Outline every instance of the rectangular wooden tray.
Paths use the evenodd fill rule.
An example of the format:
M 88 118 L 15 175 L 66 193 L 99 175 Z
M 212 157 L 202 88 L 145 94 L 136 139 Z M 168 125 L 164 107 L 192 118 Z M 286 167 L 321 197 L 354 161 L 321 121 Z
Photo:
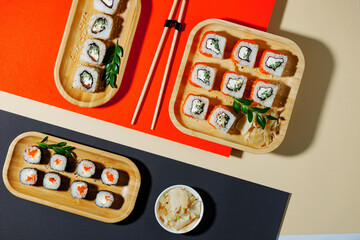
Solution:
M 73 151 L 76 155 L 78 160 L 69 159 L 69 164 L 74 165 L 71 168 L 59 173 L 62 177 L 62 181 L 61 190 L 50 190 L 46 189 L 42 186 L 42 182 L 33 186 L 23 185 L 19 179 L 19 174 L 22 169 L 26 167 L 35 168 L 43 173 L 50 172 L 57 172 L 49 168 L 49 156 L 45 157 L 44 161 L 39 164 L 28 164 L 23 158 L 23 154 L 26 147 L 30 145 L 36 145 L 36 142 L 40 142 L 46 135 L 38 132 L 27 132 L 16 137 L 10 145 L 3 169 L 3 178 L 5 185 L 10 192 L 18 197 L 52 207 L 97 220 L 110 223 L 118 222 L 126 218 L 132 211 L 134 207 L 140 186 L 141 180 L 140 174 L 136 166 L 132 161 L 125 157 L 114 154 L 48 135 L 49 137 L 48 143 L 52 144 L 64 141 L 70 146 L 76 147 Z M 94 162 L 97 168 L 96 172 L 93 178 L 82 178 L 75 174 L 76 170 L 76 163 L 80 159 L 88 159 Z M 89 191 L 86 199 L 76 199 L 71 197 L 70 190 L 70 184 L 75 180 L 81 180 L 89 183 Z M 117 185 L 110 186 L 103 184 L 100 178 L 102 167 L 112 167 L 118 170 L 120 175 L 119 181 Z M 110 208 L 101 208 L 95 205 L 95 200 L 96 193 L 101 190 L 109 191 L 114 194 L 115 198 L 114 205 Z
M 246 27 L 223 20 L 213 19 L 208 19 L 198 24 L 190 33 L 170 102 L 169 107 L 170 117 L 174 125 L 181 131 L 187 134 L 228 146 L 244 151 L 254 153 L 266 153 L 272 151 L 278 147 L 284 139 L 288 126 L 296 97 L 304 70 L 305 62 L 303 54 L 300 48 L 292 41 L 288 39 L 268 33 Z M 274 138 L 272 142 L 266 146 L 258 147 L 250 143 L 245 141 L 243 136 L 239 133 L 235 134 L 223 134 L 212 127 L 205 121 L 193 119 L 182 114 L 182 105 L 187 95 L 191 93 L 204 96 L 210 98 L 210 104 L 212 107 L 219 104 L 226 105 L 232 108 L 232 101 L 231 97 L 223 95 L 219 90 L 215 89 L 209 92 L 201 88 L 195 87 L 188 82 L 191 68 L 196 62 L 203 62 L 218 69 L 218 73 L 215 82 L 215 86 L 220 84 L 222 75 L 225 71 L 236 71 L 246 75 L 252 79 L 260 78 L 279 81 L 285 91 L 279 91 L 275 100 L 282 103 L 283 110 L 281 116 L 279 133 Z M 280 78 L 262 74 L 256 64 L 254 69 L 246 67 L 242 68 L 234 64 L 230 57 L 230 53 L 236 42 L 241 39 L 253 39 L 258 43 L 259 47 L 258 60 L 260 54 L 266 49 L 270 48 L 285 53 L 288 57 L 288 61 L 284 76 Z M 225 55 L 223 60 L 207 57 L 200 54 L 198 50 L 202 35 L 208 31 L 214 31 L 227 38 L 227 43 Z
M 89 20 L 93 14 L 98 13 L 93 7 L 94 1 L 84 0 L 74 0 L 70 11 L 69 16 L 58 55 L 54 71 L 55 81 L 57 87 L 61 95 L 70 102 L 81 107 L 95 107 L 103 104 L 110 100 L 116 93 L 120 87 L 127 63 L 138 22 L 141 10 L 141 0 L 124 0 L 119 3 L 118 13 L 113 16 L 114 21 L 113 28 L 114 33 L 110 40 L 114 43 L 119 39 L 119 44 L 123 49 L 123 55 L 120 66 L 119 72 L 114 89 L 109 86 L 95 93 L 88 93 L 72 87 L 72 82 L 76 71 L 80 64 L 80 54 L 84 43 L 86 39 L 90 38 L 87 33 L 88 24 Z

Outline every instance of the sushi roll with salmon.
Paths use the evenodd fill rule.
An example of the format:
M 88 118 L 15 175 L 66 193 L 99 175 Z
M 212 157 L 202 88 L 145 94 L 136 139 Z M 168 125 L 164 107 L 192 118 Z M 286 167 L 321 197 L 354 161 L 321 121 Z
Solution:
M 113 24 L 113 20 L 110 16 L 103 14 L 99 13 L 101 14 L 95 14 L 90 18 L 88 30 L 88 34 L 93 37 L 98 39 L 102 39 L 106 40 L 110 38 L 112 30 Z
M 199 48 L 200 53 L 204 55 L 209 57 L 213 57 L 219 59 L 223 59 L 227 39 L 224 37 L 217 34 L 217 33 L 213 31 L 209 31 L 205 33 L 204 32 Z
M 101 178 L 102 182 L 107 185 L 116 185 L 119 179 L 119 173 L 116 169 L 110 168 L 106 168 L 102 171 Z
M 65 170 L 67 163 L 67 157 L 61 154 L 58 154 L 56 153 L 52 155 L 50 159 L 50 168 L 57 171 L 61 172 Z
M 95 173 L 96 169 L 95 165 L 92 161 L 86 160 L 81 160 L 77 167 L 76 171 L 79 176 L 81 177 L 88 178 L 92 177 Z
M 43 180 L 43 185 L 46 189 L 53 190 L 58 190 L 61 184 L 61 176 L 59 174 L 55 173 L 46 173 Z
M 204 63 L 197 63 L 192 67 L 189 82 L 194 86 L 202 88 L 206 90 L 211 91 L 213 87 L 217 70 L 216 69 L 209 66 Z
M 227 133 L 234 123 L 236 119 L 236 117 L 230 112 L 228 108 L 222 105 L 216 105 L 210 114 L 208 118 L 208 123 L 222 133 L 225 134 Z
M 100 79 L 100 73 L 98 69 L 86 66 L 82 66 L 77 69 L 77 70 L 75 74 L 72 86 L 80 90 L 87 92 L 95 92 L 98 88 L 99 83 Z
M 41 161 L 42 156 L 41 149 L 37 146 L 27 146 L 25 150 L 23 156 L 25 161 L 31 164 L 39 164 Z
M 204 120 L 206 116 L 208 110 L 209 104 L 209 99 L 205 97 L 193 95 L 194 94 L 189 94 L 185 100 L 185 101 L 183 105 L 183 112 L 185 115 L 195 119 Z
M 231 54 L 231 57 L 234 63 L 240 64 L 242 66 L 253 68 L 255 63 L 259 47 L 254 40 L 244 39 L 242 39 L 237 42 Z
M 107 191 L 99 191 L 96 196 L 95 203 L 98 207 L 107 208 L 111 207 L 114 201 L 114 197 L 113 194 Z
M 70 190 L 71 196 L 74 198 L 79 199 L 83 199 L 87 196 L 88 190 L 88 184 L 86 182 L 80 181 L 74 181 L 71 185 Z
M 25 185 L 35 185 L 37 183 L 38 177 L 38 173 L 36 169 L 32 168 L 25 168 L 20 171 L 20 182 Z
M 80 57 L 80 61 L 94 65 L 98 66 L 102 64 L 106 51 L 106 47 L 104 43 L 102 41 L 93 39 L 89 39 L 85 41 Z
M 118 5 L 120 1 L 121 0 L 94 0 L 94 9 L 101 12 L 111 15 L 113 15 L 117 9 Z
M 260 104 L 263 106 L 267 107 L 271 107 L 273 103 L 277 93 L 279 86 L 277 85 L 272 84 L 269 82 L 265 80 L 259 79 L 257 79 L 253 84 L 250 97 L 254 102 L 256 104 Z
M 280 52 L 274 50 L 268 49 L 263 52 L 259 65 L 259 69 L 262 73 L 267 74 L 269 74 L 277 77 L 281 77 L 285 68 L 287 61 L 287 56 L 280 54 Z
M 247 78 L 245 76 L 237 74 L 236 72 L 232 72 L 228 71 L 224 73 L 223 78 L 221 85 L 221 92 L 225 95 L 227 95 L 236 98 L 241 98 L 243 97 L 247 82 Z

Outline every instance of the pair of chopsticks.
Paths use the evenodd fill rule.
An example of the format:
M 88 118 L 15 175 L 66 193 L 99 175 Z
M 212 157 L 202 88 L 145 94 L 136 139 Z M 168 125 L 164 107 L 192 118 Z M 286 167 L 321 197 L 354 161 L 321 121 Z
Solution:
M 166 68 L 164 74 L 162 81 L 161 87 L 157 102 L 156 108 L 155 110 L 151 127 L 152 131 L 154 129 L 162 99 L 163 94 L 171 63 L 174 51 L 175 46 L 178 39 L 178 35 L 181 29 L 181 24 L 184 11 L 186 3 L 186 0 L 182 0 L 182 3 L 177 22 L 172 20 L 176 6 L 177 6 L 178 0 L 174 0 L 171 10 L 167 19 L 165 23 L 165 26 L 158 46 L 152 63 L 145 82 L 133 116 L 131 124 L 135 123 L 139 110 L 146 92 L 155 67 L 157 61 L 161 50 L 163 46 L 164 40 L 168 31 L 172 26 L 173 22 L 175 25 L 175 33 L 173 38 L 171 47 L 167 62 Z

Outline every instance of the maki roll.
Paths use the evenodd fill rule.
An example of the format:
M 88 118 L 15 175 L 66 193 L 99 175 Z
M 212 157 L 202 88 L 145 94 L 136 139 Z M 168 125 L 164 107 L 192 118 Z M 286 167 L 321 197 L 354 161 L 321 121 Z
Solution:
M 25 168 L 20 171 L 20 182 L 25 185 L 35 185 L 37 183 L 38 175 L 37 170 L 32 168 Z
M 208 116 L 208 121 L 211 126 L 215 128 L 219 131 L 224 134 L 226 134 L 235 122 L 236 118 L 228 109 L 228 108 L 222 105 L 217 105 L 212 111 L 209 117 Z
M 206 90 L 211 91 L 213 87 L 217 70 L 216 69 L 209 66 L 204 63 L 197 63 L 192 67 L 189 82 L 193 85 L 197 87 L 200 87 Z
M 36 164 L 40 163 L 42 155 L 41 150 L 38 146 L 29 146 L 25 149 L 23 157 L 25 161 L 31 164 Z
M 113 24 L 113 20 L 110 16 L 103 14 L 99 13 L 101 14 L 94 14 L 90 19 L 88 30 L 88 34 L 93 37 L 95 38 L 102 39 L 106 40 L 109 39 L 112 31 Z
M 74 77 L 73 83 L 73 87 L 81 90 L 87 92 L 94 92 L 97 90 L 99 83 L 100 77 L 100 73 L 98 69 L 90 67 L 84 66 L 80 66 L 77 70 Z
M 237 74 L 236 72 L 232 72 L 228 71 L 224 73 L 223 78 L 221 85 L 221 92 L 225 95 L 231 96 L 237 98 L 242 98 L 246 87 L 247 79 L 245 76 Z
M 265 74 L 269 74 L 273 75 L 277 77 L 281 77 L 287 62 L 287 56 L 281 54 L 277 51 L 269 49 L 268 49 L 263 52 L 260 62 L 259 67 L 260 71 Z
M 271 107 L 276 96 L 278 89 L 279 89 L 278 85 L 274 85 L 265 80 L 259 79 L 257 79 L 253 84 L 250 97 L 254 102 L 255 103 L 260 104 L 266 107 Z
M 80 60 L 83 62 L 95 65 L 101 65 L 103 61 L 106 51 L 106 47 L 104 43 L 102 41 L 93 39 L 88 39 L 84 44 L 80 57 Z
M 94 163 L 88 160 L 82 160 L 78 165 L 76 170 L 77 174 L 81 177 L 88 178 L 92 177 L 95 173 L 96 168 Z
M 55 153 L 55 154 L 52 155 L 50 159 L 50 168 L 57 171 L 61 172 L 65 170 L 67 163 L 67 159 L 65 155 Z
M 43 186 L 47 189 L 52 190 L 56 190 L 60 187 L 61 183 L 61 176 L 59 174 L 55 173 L 46 173 L 43 180 Z
M 219 59 L 223 59 L 224 52 L 226 43 L 226 38 L 219 35 L 215 32 L 213 31 L 209 31 L 205 33 L 204 32 L 199 48 L 200 53 L 204 55 L 209 57 L 213 57 Z
M 246 39 L 242 39 L 237 42 L 231 54 L 231 57 L 234 63 L 237 63 L 243 66 L 249 67 L 253 68 L 255 63 L 256 58 L 259 46 L 257 45 L 255 41 Z
M 96 196 L 95 203 L 96 205 L 103 208 L 107 208 L 111 207 L 111 206 L 114 201 L 114 197 L 112 193 L 105 191 L 99 191 Z
M 116 185 L 119 179 L 119 172 L 116 170 L 112 168 L 106 168 L 102 171 L 101 178 L 101 179 L 104 184 L 111 185 Z
M 94 0 L 94 9 L 98 11 L 112 15 L 114 14 L 117 9 L 118 5 L 120 0 Z
M 206 116 L 208 110 L 209 104 L 209 99 L 205 97 L 193 95 L 194 94 L 189 94 L 185 100 L 185 101 L 183 105 L 183 113 L 187 116 L 197 119 L 204 120 Z
M 71 196 L 74 198 L 78 199 L 82 199 L 86 197 L 88 192 L 88 184 L 86 182 L 80 181 L 74 181 L 71 185 L 70 190 Z

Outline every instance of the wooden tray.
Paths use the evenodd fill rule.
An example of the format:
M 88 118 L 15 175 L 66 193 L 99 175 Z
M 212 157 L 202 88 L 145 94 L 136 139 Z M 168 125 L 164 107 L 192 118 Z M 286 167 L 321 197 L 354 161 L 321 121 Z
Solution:
M 95 107 L 103 104 L 110 100 L 116 93 L 119 89 L 128 59 L 139 18 L 141 9 L 141 0 L 125 0 L 120 3 L 118 14 L 113 16 L 114 20 L 114 33 L 112 37 L 114 43 L 119 39 L 119 45 L 122 46 L 124 55 L 121 59 L 120 69 L 118 74 L 115 89 L 108 86 L 104 89 L 102 89 L 95 93 L 88 93 L 72 87 L 72 82 L 76 71 L 80 64 L 80 54 L 84 43 L 86 39 L 90 38 L 87 33 L 88 22 L 90 18 L 94 13 L 98 13 L 93 6 L 93 1 L 85 0 L 74 0 L 70 11 L 69 16 L 58 55 L 54 71 L 56 85 L 61 95 L 71 103 L 83 107 Z M 100 73 L 103 73 L 103 66 Z M 103 81 L 99 83 L 104 84 Z
M 190 34 L 176 81 L 169 106 L 170 117 L 174 125 L 181 131 L 187 134 L 245 151 L 253 153 L 266 153 L 274 150 L 280 145 L 285 136 L 305 66 L 305 62 L 303 54 L 300 48 L 291 40 L 278 36 L 246 27 L 222 20 L 214 19 L 209 19 L 200 23 L 194 28 Z M 240 72 L 252 80 L 259 78 L 279 81 L 282 87 L 283 91 L 279 91 L 275 100 L 280 102 L 284 110 L 281 114 L 280 127 L 279 132 L 270 144 L 262 147 L 258 147 L 250 143 L 246 142 L 240 132 L 231 134 L 222 134 L 208 124 L 207 121 L 196 120 L 186 116 L 182 112 L 182 105 L 186 97 L 190 93 L 205 96 L 210 98 L 210 107 L 220 104 L 226 105 L 232 109 L 232 101 L 231 97 L 225 96 L 218 90 L 223 74 L 226 70 Z M 257 61 L 264 50 L 268 48 L 278 50 L 288 56 L 288 61 L 287 66 L 284 71 L 285 76 L 280 78 L 262 74 L 259 70 L 256 63 L 254 69 L 245 67 L 243 68 L 234 64 L 230 57 L 231 50 L 239 39 L 253 39 L 258 43 L 259 49 Z M 188 81 L 191 67 L 197 62 L 203 62 L 218 69 L 214 90 L 210 92 L 203 89 L 192 86 Z M 227 38 L 226 52 L 223 60 L 207 57 L 200 54 L 198 50 L 202 36 L 205 32 L 210 30 L 215 31 Z
M 45 189 L 42 185 L 42 181 L 35 186 L 31 186 L 23 185 L 19 179 L 20 170 L 26 167 L 36 168 L 43 173 L 50 172 L 57 172 L 49 168 L 49 156 L 45 157 L 45 161 L 40 164 L 30 164 L 24 161 L 23 156 L 25 148 L 29 145 L 36 145 L 36 142 L 40 142 L 46 135 L 38 132 L 27 132 L 16 137 L 10 145 L 3 169 L 3 178 L 5 185 L 10 192 L 18 197 L 62 210 L 104 222 L 112 223 L 120 221 L 126 218 L 133 210 L 140 186 L 141 180 L 140 174 L 135 164 L 126 157 L 121 156 L 76 143 L 50 136 L 48 142 L 50 144 L 57 143 L 63 141 L 76 148 L 73 152 L 77 155 L 77 158 L 88 159 L 94 162 L 97 168 L 94 178 L 82 178 L 75 174 L 76 170 L 76 160 L 72 159 L 67 160 L 73 165 L 70 171 L 59 172 L 62 177 L 62 181 L 61 190 L 51 190 Z M 81 180 L 89 183 L 89 190 L 87 199 L 73 199 L 70 193 L 70 184 L 75 180 Z M 112 167 L 118 170 L 120 175 L 119 181 L 117 185 L 110 186 L 103 184 L 100 178 L 101 172 L 99 168 Z M 94 201 L 96 193 L 101 190 L 106 190 L 114 193 L 115 199 L 113 206 L 110 208 L 101 208 L 96 206 Z

